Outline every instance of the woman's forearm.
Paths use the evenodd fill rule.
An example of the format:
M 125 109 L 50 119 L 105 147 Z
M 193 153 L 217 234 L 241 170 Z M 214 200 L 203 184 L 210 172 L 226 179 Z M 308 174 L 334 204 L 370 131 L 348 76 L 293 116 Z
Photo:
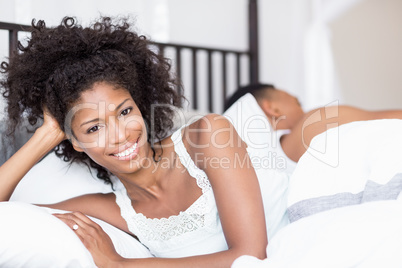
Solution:
M 60 143 L 59 137 L 55 136 L 43 129 L 38 129 L 28 142 L 0 167 L 0 201 L 8 201 L 18 184 L 28 171 L 43 157 L 56 146 Z
M 206 267 L 210 268 L 217 267 L 230 267 L 235 259 L 243 255 L 250 255 L 255 256 L 261 259 L 265 258 L 265 251 L 260 253 L 263 255 L 261 255 L 255 252 L 247 251 L 243 252 L 239 250 L 228 250 L 220 252 L 206 255 L 195 256 L 182 258 L 154 258 L 132 259 L 125 259 L 123 260 L 104 267 L 117 267 L 121 268 L 138 267 L 162 267 L 166 268 L 173 267 L 171 268 L 192 267 Z

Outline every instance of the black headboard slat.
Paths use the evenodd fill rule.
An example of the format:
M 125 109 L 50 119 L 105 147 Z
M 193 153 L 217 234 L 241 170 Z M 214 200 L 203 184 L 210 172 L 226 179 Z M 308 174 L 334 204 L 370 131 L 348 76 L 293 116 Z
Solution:
M 197 63 L 197 49 L 192 49 L 192 88 L 193 86 L 192 95 L 192 108 L 195 110 L 199 109 L 198 96 L 197 97 L 198 91 L 198 73 L 197 68 L 198 70 Z
M 240 87 L 241 83 L 241 55 L 240 53 L 236 53 L 236 86 L 237 88 Z
M 227 53 L 222 53 L 222 90 L 221 95 L 223 100 L 226 100 L 227 94 Z
M 250 63 L 250 82 L 254 84 L 259 83 L 259 40 L 258 35 L 259 37 L 258 30 L 258 9 L 257 0 L 249 0 L 249 41 Z
M 213 106 L 213 87 L 212 83 L 213 77 L 213 71 L 212 56 L 212 52 L 213 51 L 209 50 L 207 56 L 207 71 L 208 89 L 208 107 L 209 111 L 214 111 Z

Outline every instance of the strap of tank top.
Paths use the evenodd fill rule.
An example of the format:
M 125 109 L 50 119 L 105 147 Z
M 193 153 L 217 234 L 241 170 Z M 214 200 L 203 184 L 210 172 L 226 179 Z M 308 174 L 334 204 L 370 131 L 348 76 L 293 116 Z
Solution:
M 188 170 L 189 174 L 196 179 L 197 185 L 201 188 L 203 193 L 208 190 L 211 189 L 211 185 L 205 172 L 196 166 L 190 155 L 188 153 L 183 143 L 182 136 L 182 130 L 188 125 L 184 125 L 181 127 L 172 134 L 171 138 L 174 144 L 174 149 L 184 167 Z

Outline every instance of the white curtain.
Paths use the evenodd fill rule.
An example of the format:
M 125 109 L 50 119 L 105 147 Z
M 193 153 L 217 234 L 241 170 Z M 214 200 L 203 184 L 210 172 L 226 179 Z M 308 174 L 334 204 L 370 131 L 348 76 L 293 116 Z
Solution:
M 304 80 L 305 84 L 304 97 L 304 107 L 313 108 L 319 106 L 324 106 L 332 102 L 337 101 L 343 102 L 340 93 L 331 45 L 331 33 L 328 25 L 334 20 L 338 18 L 351 8 L 363 0 L 309 0 L 311 8 L 311 18 L 310 22 L 307 26 L 304 38 Z

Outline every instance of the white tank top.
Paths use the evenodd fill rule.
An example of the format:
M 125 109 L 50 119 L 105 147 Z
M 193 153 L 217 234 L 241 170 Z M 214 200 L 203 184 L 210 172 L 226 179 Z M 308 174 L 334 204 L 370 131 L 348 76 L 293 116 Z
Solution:
M 183 143 L 181 133 L 183 126 L 172 134 L 171 138 L 174 144 L 174 149 L 184 167 L 186 168 L 191 176 L 196 179 L 197 184 L 202 190 L 202 195 L 188 208 L 177 215 L 173 215 L 167 218 L 148 218 L 141 213 L 136 213 L 128 196 L 125 188 L 119 191 L 115 191 L 116 198 L 116 202 L 120 208 L 122 217 L 126 220 L 130 232 L 137 236 L 141 243 L 145 245 L 155 257 L 165 257 L 170 258 L 192 256 L 213 253 L 229 249 L 228 248 L 221 225 L 212 188 L 207 176 L 204 171 L 198 168 L 193 161 L 187 151 Z

